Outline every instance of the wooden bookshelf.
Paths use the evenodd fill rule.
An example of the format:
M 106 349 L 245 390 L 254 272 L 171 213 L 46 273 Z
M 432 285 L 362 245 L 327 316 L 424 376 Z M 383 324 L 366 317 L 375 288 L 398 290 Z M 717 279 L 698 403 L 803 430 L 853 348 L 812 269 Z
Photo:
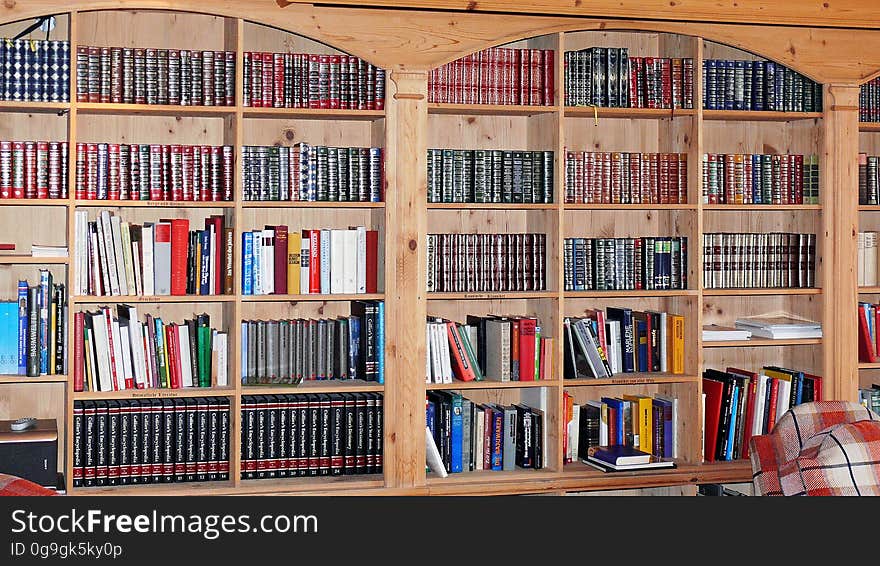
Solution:
M 858 150 L 880 154 L 880 124 L 857 123 L 858 88 L 875 59 L 854 66 L 867 53 L 880 53 L 880 32 L 864 29 L 847 31 L 859 40 L 845 45 L 825 26 L 784 28 L 799 50 L 769 38 L 766 26 L 746 24 L 732 31 L 719 23 L 642 21 L 635 11 L 621 20 L 556 17 L 552 13 L 512 17 L 481 12 L 397 11 L 392 7 L 308 7 L 314 17 L 293 17 L 296 6 L 280 9 L 274 0 L 230 3 L 221 11 L 209 0 L 167 0 L 160 10 L 134 11 L 123 3 L 36 1 L 0 15 L 0 36 L 14 35 L 26 19 L 56 13 L 61 36 L 70 38 L 73 64 L 76 45 L 128 45 L 236 51 L 236 106 L 190 107 L 77 102 L 74 75 L 69 103 L 0 102 L 0 139 L 46 139 L 76 142 L 170 143 L 236 146 L 234 202 L 87 201 L 74 199 L 75 159 L 68 159 L 71 198 L 54 200 L 0 199 L 0 241 L 13 241 L 24 254 L 32 243 L 69 246 L 71 258 L 34 258 L 20 254 L 0 256 L 0 283 L 8 290 L 44 265 L 72 288 L 74 220 L 77 209 L 117 208 L 137 223 L 169 215 L 199 222 L 212 213 L 222 213 L 236 231 L 234 295 L 198 297 L 70 297 L 72 313 L 101 304 L 129 303 L 176 321 L 204 310 L 229 334 L 230 385 L 225 388 L 75 393 L 71 376 L 0 376 L 0 418 L 16 418 L 26 413 L 59 421 L 59 464 L 72 494 L 484 494 L 541 493 L 750 481 L 749 462 L 700 463 L 702 371 L 708 367 L 790 365 L 823 375 L 827 398 L 852 400 L 878 364 L 858 364 L 853 313 L 859 294 L 880 294 L 880 288 L 858 288 L 855 278 L 856 247 L 849 228 L 880 230 L 880 208 L 856 205 L 857 171 L 848 165 Z M 668 311 L 686 316 L 684 374 L 623 374 L 604 380 L 562 380 L 561 371 L 546 381 L 424 384 L 425 315 L 484 313 L 539 315 L 545 335 L 555 338 L 554 369 L 562 370 L 564 318 L 609 305 Z M 232 412 L 230 479 L 225 482 L 71 490 L 73 400 L 179 396 L 229 396 Z M 383 392 L 385 400 L 385 473 L 369 476 L 242 480 L 239 475 L 240 410 L 242 395 L 346 392 Z M 304 383 L 298 386 L 240 384 L 240 321 L 281 316 L 340 316 L 354 300 L 386 300 L 386 383 Z M 454 474 L 444 480 L 425 474 L 421 408 L 427 390 L 462 390 L 475 399 L 512 403 L 537 393 L 547 394 L 547 469 Z M 242 231 L 274 223 L 306 228 L 363 225 L 380 231 L 380 294 L 243 296 L 240 281 Z M 623 393 L 666 394 L 680 399 L 679 464 L 674 470 L 606 475 L 577 462 L 563 466 L 561 403 L 566 390 L 580 402 Z M 291 145 L 300 141 L 323 145 L 380 146 L 385 151 L 386 202 L 247 202 L 242 200 L 242 145 Z M 242 54 L 245 50 L 361 54 L 388 72 L 384 110 L 257 108 L 241 106 Z M 636 56 L 694 58 L 694 108 L 673 110 L 565 107 L 562 52 L 592 45 L 626 47 Z M 426 293 L 424 272 L 427 233 L 527 232 L 547 233 L 547 290 L 503 293 Z M 426 148 L 554 150 L 554 204 L 425 203 Z M 564 238 L 659 236 L 688 236 L 688 290 L 564 291 L 562 251 Z M 554 49 L 555 101 L 549 106 L 446 104 L 427 102 L 427 70 L 491 45 Z M 817 289 L 703 289 L 701 235 L 718 232 L 788 231 L 817 233 Z M 577 151 L 683 152 L 688 154 L 688 198 L 685 204 L 564 204 L 565 150 Z M 819 205 L 703 205 L 700 166 L 703 153 L 716 153 L 815 153 L 822 156 Z M 826 84 L 822 113 L 702 110 L 702 59 L 758 57 L 724 42 L 781 62 Z M 709 343 L 700 340 L 703 323 L 731 325 L 735 318 L 782 310 L 823 322 L 824 339 Z M 733 17 L 701 0 L 696 5 L 711 8 L 714 22 Z

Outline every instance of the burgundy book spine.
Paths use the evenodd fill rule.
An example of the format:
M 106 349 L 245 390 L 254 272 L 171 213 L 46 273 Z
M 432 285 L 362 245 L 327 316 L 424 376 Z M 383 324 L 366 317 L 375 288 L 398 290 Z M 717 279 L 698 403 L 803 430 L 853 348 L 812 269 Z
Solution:
M 274 79 L 274 61 L 273 54 L 268 52 L 264 52 L 260 54 L 262 63 L 261 84 L 262 102 L 261 106 L 266 107 L 273 107 L 274 103 L 273 99 L 274 89 L 273 91 Z
M 120 188 L 119 159 L 120 151 L 119 144 L 107 144 L 108 174 L 108 184 L 107 182 L 108 191 L 107 198 L 110 200 L 120 200 L 121 186 Z
M 273 79 L 273 95 L 272 106 L 278 108 L 284 106 L 284 83 L 285 79 L 284 68 L 284 53 L 272 53 Z

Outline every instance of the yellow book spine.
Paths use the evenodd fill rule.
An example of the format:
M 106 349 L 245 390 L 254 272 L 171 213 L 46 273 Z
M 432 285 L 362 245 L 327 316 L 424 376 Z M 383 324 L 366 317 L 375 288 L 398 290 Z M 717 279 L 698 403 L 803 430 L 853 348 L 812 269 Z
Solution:
M 57 331 L 57 307 L 55 302 L 51 300 L 50 315 L 50 323 L 49 342 L 48 346 L 49 358 L 47 372 L 50 376 L 55 374 L 56 354 L 56 342 L 55 338 Z
M 653 399 L 650 397 L 642 397 L 639 401 L 640 423 L 641 427 L 640 436 L 640 450 L 649 453 L 653 453 L 653 420 L 652 416 L 653 410 Z
M 669 315 L 668 319 L 669 329 L 669 339 L 671 342 L 669 349 L 671 352 L 671 362 L 670 367 L 673 374 L 684 374 L 684 317 L 680 315 Z
M 301 235 L 299 231 L 291 231 L 288 235 L 288 257 L 287 272 L 288 294 L 301 294 L 300 286 L 301 276 L 300 272 L 301 260 L 300 256 L 301 248 Z

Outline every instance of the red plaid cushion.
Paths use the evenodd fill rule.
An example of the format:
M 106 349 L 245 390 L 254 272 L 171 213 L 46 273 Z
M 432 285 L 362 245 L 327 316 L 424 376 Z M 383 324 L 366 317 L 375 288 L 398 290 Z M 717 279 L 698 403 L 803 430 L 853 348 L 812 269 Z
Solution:
M 770 434 L 751 437 L 750 455 L 753 471 L 753 482 L 756 495 L 789 495 L 800 494 L 819 495 L 853 488 L 856 484 L 843 481 L 852 469 L 846 461 L 852 451 L 851 459 L 861 471 L 853 472 L 855 479 L 868 481 L 865 485 L 875 485 L 877 481 L 864 476 L 866 470 L 872 470 L 870 475 L 874 477 L 873 465 L 880 465 L 880 459 L 869 455 L 880 453 L 871 445 L 875 428 L 880 429 L 880 423 L 852 428 L 841 425 L 862 421 L 880 421 L 880 417 L 857 403 L 837 401 L 825 401 L 801 404 L 791 409 L 779 419 Z M 802 458 L 808 469 L 798 468 Z M 842 461 L 842 465 L 824 463 Z
M 43 487 L 37 484 L 18 477 L 6 474 L 0 473 L 0 496 L 53 496 L 58 494 L 54 491 Z

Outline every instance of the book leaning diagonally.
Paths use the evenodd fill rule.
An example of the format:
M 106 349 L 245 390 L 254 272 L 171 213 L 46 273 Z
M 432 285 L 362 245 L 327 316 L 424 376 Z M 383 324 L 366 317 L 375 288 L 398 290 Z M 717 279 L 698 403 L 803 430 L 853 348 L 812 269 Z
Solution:
M 426 462 L 430 469 L 441 477 L 447 477 L 447 473 L 432 433 L 429 426 L 425 426 L 425 433 L 426 455 Z

